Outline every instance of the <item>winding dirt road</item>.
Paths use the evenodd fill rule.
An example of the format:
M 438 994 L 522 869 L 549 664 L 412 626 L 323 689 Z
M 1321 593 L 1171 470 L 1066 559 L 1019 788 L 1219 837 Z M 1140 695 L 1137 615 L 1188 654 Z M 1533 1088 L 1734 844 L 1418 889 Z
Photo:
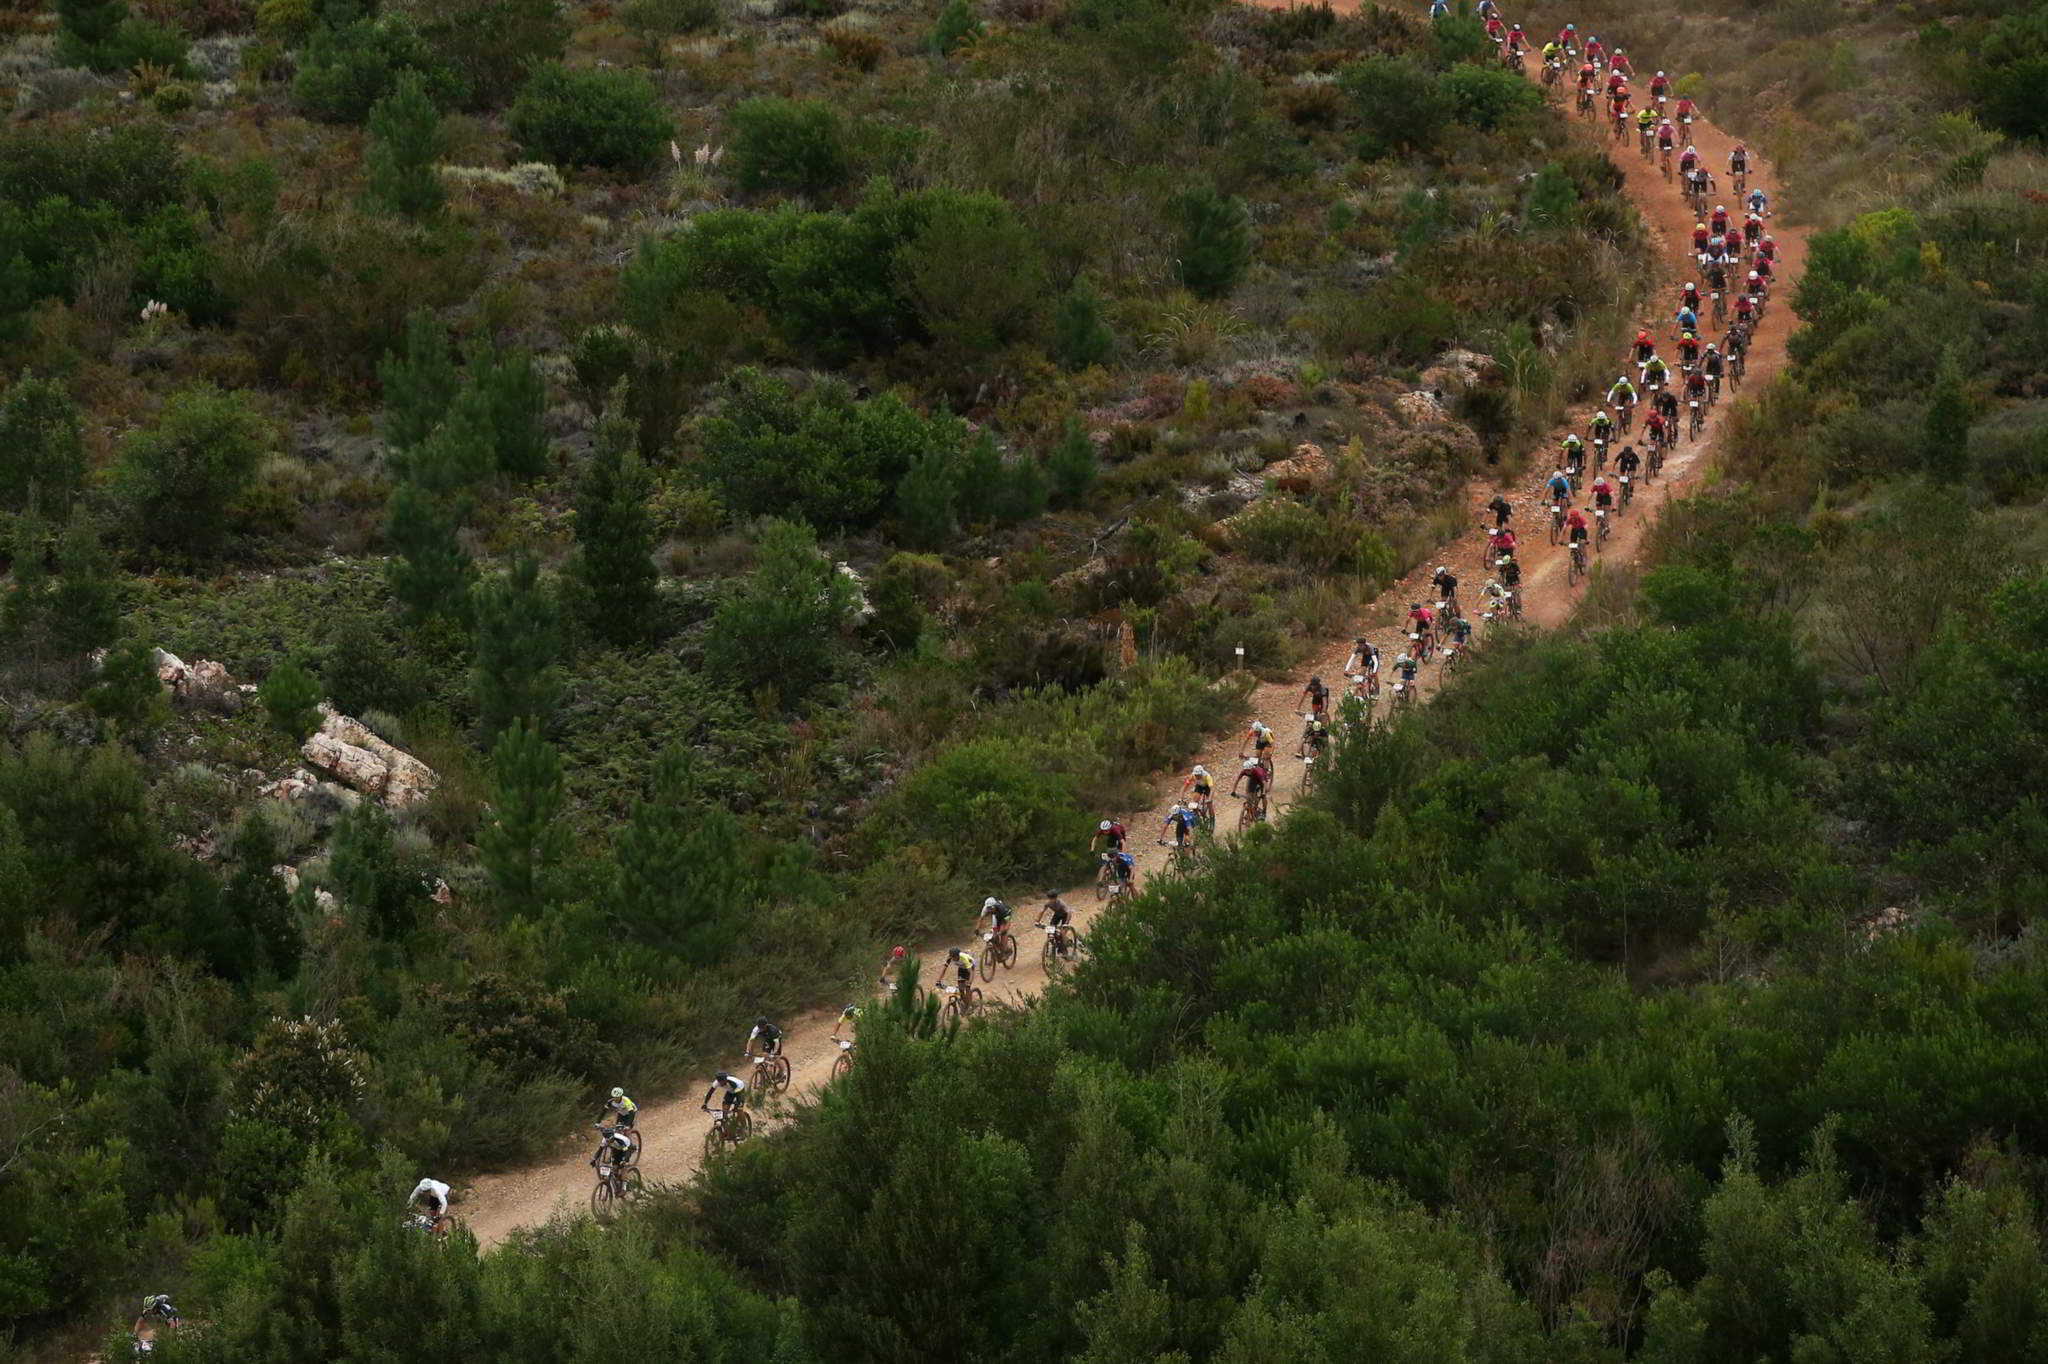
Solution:
M 1567 587 L 1565 553 L 1548 543 L 1540 486 L 1549 469 L 1541 465 L 1517 486 L 1504 489 L 1477 479 L 1465 489 L 1474 532 L 1440 548 L 1411 576 L 1362 608 L 1352 629 L 1329 641 L 1287 682 L 1260 684 L 1249 697 L 1249 715 L 1270 723 L 1282 741 L 1274 804 L 1284 806 L 1299 790 L 1301 765 L 1289 757 L 1301 730 L 1298 709 L 1303 685 L 1311 674 L 1337 681 L 1357 635 L 1369 637 L 1391 660 L 1401 637 L 1394 628 L 1409 602 L 1428 594 L 1427 577 L 1437 563 L 1449 563 L 1462 582 L 1468 606 L 1487 577 L 1480 527 L 1493 519 L 1482 507 L 1500 490 L 1514 506 L 1524 572 L 1525 620 L 1548 627 L 1569 619 L 1584 587 Z M 477 1178 L 456 1208 L 486 1250 L 523 1228 L 584 1208 L 594 1178 L 587 1163 L 594 1138 L 548 1164 Z M 1678 286 L 1690 272 L 1690 231 L 1694 220 L 1675 186 L 1666 184 L 1658 168 L 1601 136 L 1601 127 L 1566 114 L 1582 135 L 1601 141 L 1624 171 L 1626 192 L 1654 235 L 1667 272 L 1646 328 L 1667 338 Z M 697 1170 L 707 1119 L 697 1110 L 706 1082 L 642 1109 L 643 1169 L 651 1182 L 681 1182 Z M 1620 519 L 1599 560 L 1612 564 L 1634 564 L 1648 524 L 1664 501 L 1691 486 L 1711 458 L 1721 423 L 1711 420 L 1704 440 L 1682 444 L 1666 464 L 1664 476 Z M 1752 346 L 1744 392 L 1760 389 L 1783 365 L 1791 312 L 1784 302 L 1804 263 L 1806 232 L 1773 220 L 1781 267 L 1770 315 Z M 825 1083 L 838 1050 L 831 1040 L 837 1010 L 824 1010 L 796 1020 L 787 1028 L 786 1051 L 792 1063 L 791 1095 L 802 1095 Z M 1165 868 L 1167 851 L 1155 845 L 1167 809 L 1180 792 L 1181 773 L 1160 775 L 1151 806 L 1125 814 L 1142 879 Z M 1046 983 L 1027 912 L 1023 916 L 1018 967 L 1000 974 L 985 990 L 990 1002 L 1016 1003 L 1039 993 Z M 1238 765 L 1238 734 L 1210 741 L 1198 759 L 1226 782 Z M 1699 123 L 1692 136 L 1710 169 L 1724 169 L 1732 140 L 1711 124 Z M 967 945 L 969 906 L 963 906 L 960 934 L 917 946 L 929 973 L 951 945 Z M 1066 892 L 1085 933 L 1096 903 L 1091 885 Z M 1750 183 L 1764 187 L 1776 205 L 1781 198 L 1773 169 L 1753 155 Z M 1011 888 L 1011 902 L 1028 911 L 1039 903 L 1036 886 Z M 1238 807 L 1228 799 L 1219 802 L 1219 825 L 1234 825 Z M 1423 700 L 1438 685 L 1440 668 L 1424 669 Z M 1571 414 L 1579 430 L 1589 412 Z M 735 1019 L 735 1041 L 744 1033 L 744 1022 Z

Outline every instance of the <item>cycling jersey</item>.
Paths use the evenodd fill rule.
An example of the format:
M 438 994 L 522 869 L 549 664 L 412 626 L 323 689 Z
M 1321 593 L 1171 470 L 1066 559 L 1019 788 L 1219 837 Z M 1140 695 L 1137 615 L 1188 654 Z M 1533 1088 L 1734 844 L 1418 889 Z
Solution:
M 708 1107 L 712 1098 L 722 1087 L 725 1091 L 722 1104 L 725 1109 L 732 1109 L 740 1106 L 747 1086 L 739 1077 L 721 1072 L 715 1076 L 705 1095 L 702 1106 Z
M 1192 831 L 1198 822 L 1198 818 L 1194 812 L 1189 810 L 1182 810 L 1175 812 L 1170 812 L 1166 821 L 1169 827 L 1177 827 L 1184 831 Z
M 1569 479 L 1560 473 L 1552 476 L 1545 486 L 1551 497 L 1555 499 L 1569 498 L 1571 491 L 1571 485 Z
M 757 1024 L 749 1033 L 746 1050 L 751 1052 L 756 1041 L 760 1041 L 764 1053 L 772 1053 L 779 1045 L 782 1036 L 781 1029 L 771 1024 Z
M 408 1205 L 416 1203 L 424 1196 L 430 1200 L 433 1211 L 437 1214 L 445 1212 L 449 1206 L 450 1186 L 442 1182 L 423 1177 L 415 1187 L 408 1200 Z
M 1616 463 L 1616 468 L 1621 475 L 1632 475 L 1640 465 L 1640 459 L 1631 446 L 1624 449 L 1618 457 Z
M 991 917 L 998 926 L 1006 925 L 1012 916 L 1012 909 L 1004 902 L 997 900 L 994 906 L 987 908 L 982 911 L 984 915 Z
M 631 1127 L 637 1114 L 637 1105 L 627 1095 L 608 1101 L 605 1106 L 606 1111 L 614 1114 L 618 1126 Z

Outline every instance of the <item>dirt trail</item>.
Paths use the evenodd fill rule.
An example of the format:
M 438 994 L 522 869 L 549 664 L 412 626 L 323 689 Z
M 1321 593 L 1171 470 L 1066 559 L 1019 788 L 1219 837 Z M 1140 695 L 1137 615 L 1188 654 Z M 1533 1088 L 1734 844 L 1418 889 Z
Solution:
M 1281 810 L 1299 791 L 1301 764 L 1290 756 L 1300 735 L 1300 692 L 1310 674 L 1337 683 L 1356 635 L 1368 636 L 1391 660 L 1402 637 L 1394 628 L 1409 601 L 1426 596 L 1428 576 L 1438 562 L 1452 565 L 1468 608 L 1486 578 L 1484 537 L 1475 529 L 1493 520 L 1482 508 L 1500 490 L 1515 507 L 1526 620 L 1550 627 L 1569 619 L 1584 587 L 1566 587 L 1565 552 L 1548 544 L 1540 486 L 1550 470 L 1539 462 L 1517 485 L 1503 490 L 1487 479 L 1475 480 L 1465 489 L 1474 532 L 1437 550 L 1416 572 L 1361 609 L 1353 628 L 1327 644 L 1288 681 L 1258 685 L 1249 698 L 1249 714 L 1273 726 L 1282 742 L 1274 802 Z M 516 1231 L 585 1207 L 593 1178 L 587 1163 L 595 1137 L 549 1164 L 477 1178 L 456 1207 L 486 1250 Z M 1666 275 L 1646 327 L 1667 339 L 1681 273 L 1690 278 L 1690 233 L 1694 220 L 1675 185 L 1666 184 L 1658 168 L 1601 136 L 1600 126 L 1566 114 L 1583 136 L 1600 139 L 1624 172 L 1627 193 L 1654 233 Z M 699 1166 L 707 1120 L 698 1110 L 708 1078 L 679 1095 L 642 1107 L 643 1165 L 648 1180 L 659 1183 L 686 1180 Z M 1663 502 L 1695 481 L 1713 452 L 1721 422 L 1712 419 L 1703 441 L 1683 443 L 1667 461 L 1664 475 L 1620 518 L 1600 560 L 1632 565 L 1651 517 Z M 1753 344 L 1743 393 L 1757 391 L 1784 364 L 1786 335 L 1790 327 L 1789 288 L 1804 264 L 1806 233 L 1773 219 L 1781 266 L 1768 319 Z M 788 1024 L 785 1049 L 792 1063 L 791 1096 L 806 1094 L 825 1083 L 838 1052 L 831 1039 L 838 1011 L 828 1008 Z M 1030 922 L 1040 886 L 1006 887 L 1006 897 L 1023 911 L 1017 969 L 1001 972 L 984 990 L 990 1002 L 1016 1003 L 1039 993 L 1046 984 Z M 1166 868 L 1167 850 L 1155 844 L 1167 809 L 1180 792 L 1182 773 L 1162 774 L 1153 787 L 1153 804 L 1124 814 L 1142 880 Z M 1239 733 L 1210 741 L 1198 759 L 1225 783 L 1238 767 Z M 1697 123 L 1692 138 L 1717 176 L 1734 141 L 1711 124 Z M 950 938 L 918 945 L 929 981 L 948 946 L 969 945 L 972 904 L 962 906 L 962 930 Z M 1064 892 L 1085 935 L 1096 906 L 1091 885 Z M 1777 210 L 1781 195 L 1772 168 L 1753 154 L 1750 184 L 1764 187 Z M 1420 695 L 1425 701 L 1439 683 L 1439 667 L 1425 668 Z M 1219 800 L 1219 828 L 1234 826 L 1239 806 Z M 734 1061 L 747 1025 L 734 1019 Z M 1582 430 L 1587 412 L 1574 412 L 1574 424 Z M 1675 368 L 1668 338 L 1660 348 Z

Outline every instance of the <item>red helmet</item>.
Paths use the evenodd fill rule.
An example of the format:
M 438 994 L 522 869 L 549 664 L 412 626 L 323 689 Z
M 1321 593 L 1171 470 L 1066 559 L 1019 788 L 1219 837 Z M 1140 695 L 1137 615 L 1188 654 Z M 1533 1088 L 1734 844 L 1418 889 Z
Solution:
M 891 953 L 892 959 L 900 960 L 907 955 L 907 949 L 900 945 L 893 948 Z

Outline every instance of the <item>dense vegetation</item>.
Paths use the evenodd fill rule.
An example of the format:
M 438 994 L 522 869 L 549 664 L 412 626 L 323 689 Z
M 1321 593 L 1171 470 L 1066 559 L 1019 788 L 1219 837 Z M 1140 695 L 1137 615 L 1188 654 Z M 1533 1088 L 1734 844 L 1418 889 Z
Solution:
M 544 0 L 70 0 L 0 18 L 0 79 L 20 115 L 0 131 L 0 705 L 0 1314 L 7 1348 L 67 1357 L 145 1292 L 175 1287 L 214 1333 L 176 1348 L 266 1359 L 542 1355 L 815 1346 L 807 1322 L 648 1226 L 593 1246 L 571 1231 L 536 1253 L 421 1263 L 389 1215 L 411 1180 L 551 1154 L 613 1082 L 652 1092 L 730 1047 L 737 1020 L 829 999 L 889 941 L 954 922 L 988 889 L 1074 870 L 1090 821 L 1229 717 L 1245 683 L 1232 650 L 1275 673 L 1437 539 L 1463 480 L 1541 428 L 1626 318 L 1644 249 L 1603 159 L 1574 146 L 1523 85 L 1479 67 L 1473 25 L 1150 3 L 928 5 L 906 11 L 669 0 L 581 6 Z M 403 790 L 336 766 L 323 701 L 361 752 L 413 754 Z M 563 1310 L 555 1288 L 595 1272 L 640 1312 Z M 1318 476 L 1260 477 L 1305 441 L 1324 452 Z

